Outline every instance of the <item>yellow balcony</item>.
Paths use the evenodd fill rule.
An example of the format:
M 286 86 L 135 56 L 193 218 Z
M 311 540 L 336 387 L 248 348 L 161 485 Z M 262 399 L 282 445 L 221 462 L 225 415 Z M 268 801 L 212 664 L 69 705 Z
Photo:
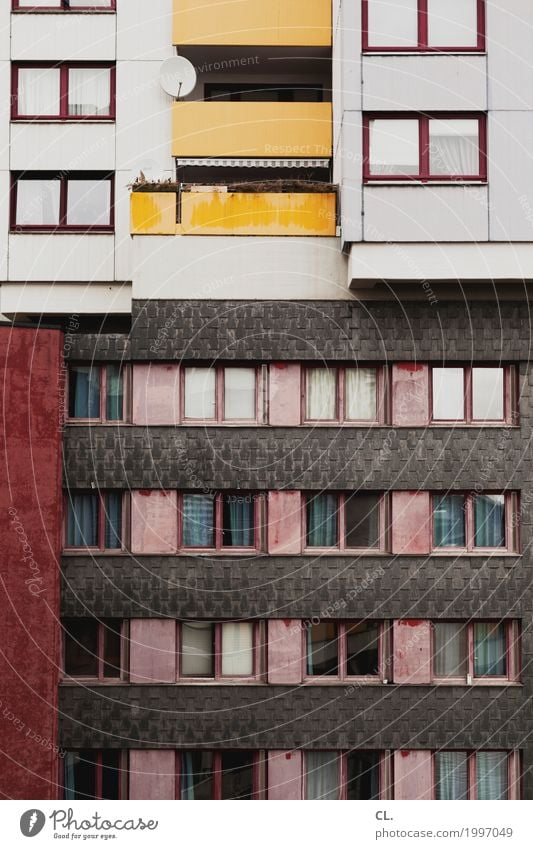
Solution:
M 186 158 L 234 157 L 245 158 L 329 158 L 332 154 L 332 108 L 329 102 L 312 103 L 300 102 L 293 103 L 259 102 L 182 101 L 173 104 L 172 122 L 172 156 Z
M 177 224 L 177 194 L 173 192 L 156 192 L 134 191 L 131 198 L 131 231 L 133 235 L 180 235 L 321 236 L 336 236 L 336 193 L 265 192 L 225 192 L 213 190 L 181 193 L 181 222 Z
M 179 45 L 325 46 L 331 46 L 332 18 L 332 0 L 271 0 L 267 3 L 263 0 L 174 0 L 173 33 L 173 43 Z

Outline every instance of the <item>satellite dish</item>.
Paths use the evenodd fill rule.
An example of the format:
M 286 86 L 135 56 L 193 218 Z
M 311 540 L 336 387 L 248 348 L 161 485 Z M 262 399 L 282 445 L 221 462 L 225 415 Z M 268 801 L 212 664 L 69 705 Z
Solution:
M 196 84 L 197 78 L 196 70 L 193 64 L 186 57 L 176 56 L 167 59 L 161 65 L 159 78 L 162 89 L 168 94 L 175 98 L 184 97 L 191 93 Z

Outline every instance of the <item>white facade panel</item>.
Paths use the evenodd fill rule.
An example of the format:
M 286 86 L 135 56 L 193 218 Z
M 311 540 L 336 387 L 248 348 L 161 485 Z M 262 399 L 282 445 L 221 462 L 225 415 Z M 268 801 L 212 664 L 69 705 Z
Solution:
M 362 62 L 363 74 L 363 107 L 364 111 L 399 110 L 436 110 L 463 110 L 486 111 L 487 105 L 486 56 L 462 55 L 441 56 L 429 54 L 417 56 L 408 55 L 382 56 L 365 55 Z
M 0 60 L 5 60 L 10 58 L 10 34 L 11 12 L 11 2 L 8 1 L 0 4 Z
M 107 170 L 111 171 L 115 169 L 115 123 L 67 123 L 63 122 L 51 123 L 35 122 L 24 123 L 13 122 L 11 132 L 11 169 L 16 170 L 100 170 Z
M 298 298 L 319 299 L 351 298 L 347 285 L 347 261 L 340 249 L 340 242 L 337 238 L 263 237 L 137 236 L 133 240 L 133 298 L 176 299 L 294 299 Z
M 78 284 L 34 284 L 30 286 L 15 284 L 3 284 L 0 289 L 0 311 L 7 315 L 24 314 L 37 315 L 49 313 L 104 314 L 122 314 L 131 312 L 131 289 L 130 285 Z
M 533 32 L 533 8 L 530 0 L 486 0 L 488 70 L 489 78 L 489 109 L 508 109 L 515 110 L 532 108 L 533 72 L 532 52 Z
M 429 186 L 413 186 L 409 185 L 393 186 L 373 186 L 364 187 L 364 241 L 408 241 L 412 242 L 445 241 L 484 241 L 488 239 L 488 192 L 486 186 L 433 185 Z
M 127 0 L 119 4 L 117 19 L 117 58 L 122 59 L 153 60 L 162 59 L 175 54 L 172 43 L 173 0 L 159 0 L 155 3 L 146 2 L 146 0 Z
M 115 59 L 116 14 L 12 14 L 12 33 L 11 54 L 12 60 L 50 61 L 67 60 L 78 61 L 87 60 L 94 61 Z
M 130 231 L 130 205 L 131 193 L 128 185 L 132 176 L 129 171 L 117 171 L 115 178 L 115 256 L 114 279 L 121 281 L 132 281 L 132 237 Z
M 342 197 L 340 206 L 342 235 L 343 242 L 361 240 L 363 223 L 362 212 L 363 197 L 362 192 L 362 177 L 363 161 L 362 138 L 362 112 L 345 112 L 342 126 L 341 141 L 341 148 L 338 153 L 338 158 L 342 163 Z
M 114 273 L 114 246 L 115 240 L 113 234 L 31 234 L 10 234 L 9 239 L 9 280 L 33 282 L 48 281 L 67 282 L 90 281 L 112 281 Z
M 342 105 L 344 111 L 360 111 L 362 107 L 361 94 L 361 22 L 361 10 L 362 4 L 358 2 L 349 2 L 343 0 L 341 7 L 341 13 L 342 30 L 340 36 L 342 40 Z
M 494 240 L 525 241 L 533 241 L 533 111 L 509 111 L 491 112 L 488 128 L 488 170 L 490 193 L 490 238 Z
M 11 73 L 10 62 L 7 60 L 0 60 L 0 169 L 4 169 L 9 168 L 9 145 L 10 137 L 11 87 Z
M 10 173 L 6 168 L 0 171 L 0 281 L 7 279 L 8 267 L 8 241 L 9 225 L 10 205 L 9 201 L 10 191 Z

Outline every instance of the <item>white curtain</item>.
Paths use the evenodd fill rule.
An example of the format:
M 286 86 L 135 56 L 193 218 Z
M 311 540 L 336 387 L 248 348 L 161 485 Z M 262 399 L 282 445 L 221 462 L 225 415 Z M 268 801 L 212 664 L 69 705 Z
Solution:
M 108 115 L 110 111 L 110 70 L 106 68 L 69 68 L 68 103 L 68 115 L 75 116 L 91 115 L 96 116 Z
M 464 369 L 459 367 L 442 368 L 434 368 L 432 376 L 433 408 L 433 419 L 440 420 L 460 420 L 464 418 Z
M 458 623 L 448 622 L 436 622 L 434 626 L 435 644 L 435 675 L 441 677 L 466 675 L 466 632 L 464 626 Z
M 211 419 L 215 417 L 215 373 L 214 369 L 204 368 L 187 368 L 185 371 L 185 417 L 196 419 Z
M 478 752 L 476 755 L 476 775 L 477 799 L 482 800 L 503 800 L 507 799 L 508 793 L 508 776 L 507 772 L 508 764 L 508 758 L 506 753 L 502 752 Z
M 504 371 L 502 367 L 472 368 L 473 418 L 477 420 L 500 420 L 504 418 Z
M 368 0 L 368 36 L 369 46 L 384 47 L 416 47 L 418 43 L 418 0 Z
M 370 138 L 370 171 L 372 175 L 417 175 L 420 169 L 419 154 L 419 119 L 372 119 L 369 124 Z
M 60 185 L 59 180 L 26 180 L 22 179 L 17 181 L 16 225 L 55 225 L 59 223 Z
M 477 0 L 428 0 L 428 41 L 430 46 L 447 47 L 477 47 Z
M 253 623 L 234 622 L 222 624 L 222 675 L 248 676 L 253 674 Z
M 339 795 L 338 778 L 338 761 L 335 752 L 308 752 L 306 755 L 306 796 L 307 800 L 337 800 Z
M 307 408 L 306 417 L 310 420 L 328 420 L 335 419 L 336 415 L 336 369 L 320 368 L 312 368 L 307 371 Z
M 352 420 L 373 421 L 376 417 L 376 370 L 372 368 L 362 368 L 354 369 L 350 368 L 346 370 L 346 418 Z
M 182 624 L 181 631 L 181 675 L 188 676 L 213 677 L 213 624 L 206 622 L 187 622 Z
M 111 188 L 111 184 L 109 179 L 97 180 L 87 180 L 69 179 L 67 186 L 67 224 L 89 226 L 106 225 L 110 224 Z
M 430 172 L 431 176 L 446 175 L 478 175 L 480 170 L 479 157 L 479 122 L 475 119 L 430 119 L 429 124 L 430 150 Z
M 58 116 L 60 112 L 60 71 L 56 68 L 19 68 L 18 73 L 18 103 L 17 108 L 19 116 Z
M 468 760 L 466 752 L 441 752 L 436 755 L 437 800 L 464 800 L 468 798 Z
M 224 418 L 229 419 L 255 419 L 255 368 L 225 368 L 224 373 Z

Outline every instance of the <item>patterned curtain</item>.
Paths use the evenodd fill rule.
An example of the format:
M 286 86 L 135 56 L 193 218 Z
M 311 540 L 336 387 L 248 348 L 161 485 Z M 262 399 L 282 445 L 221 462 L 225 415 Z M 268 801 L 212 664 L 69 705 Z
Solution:
M 474 499 L 474 517 L 475 529 L 474 546 L 479 547 L 505 547 L 505 499 L 503 495 L 476 495 Z
M 441 752 L 436 754 L 436 769 L 437 791 L 436 795 L 438 800 L 463 800 L 468 799 L 468 760 L 466 752 Z
M 448 547 L 452 546 L 465 547 L 465 528 L 464 505 L 464 496 L 460 495 L 447 495 L 435 499 L 434 508 L 434 543 L 435 547 Z
M 199 495 L 185 494 L 183 498 L 183 546 L 188 547 L 212 547 L 214 543 L 214 495 Z

